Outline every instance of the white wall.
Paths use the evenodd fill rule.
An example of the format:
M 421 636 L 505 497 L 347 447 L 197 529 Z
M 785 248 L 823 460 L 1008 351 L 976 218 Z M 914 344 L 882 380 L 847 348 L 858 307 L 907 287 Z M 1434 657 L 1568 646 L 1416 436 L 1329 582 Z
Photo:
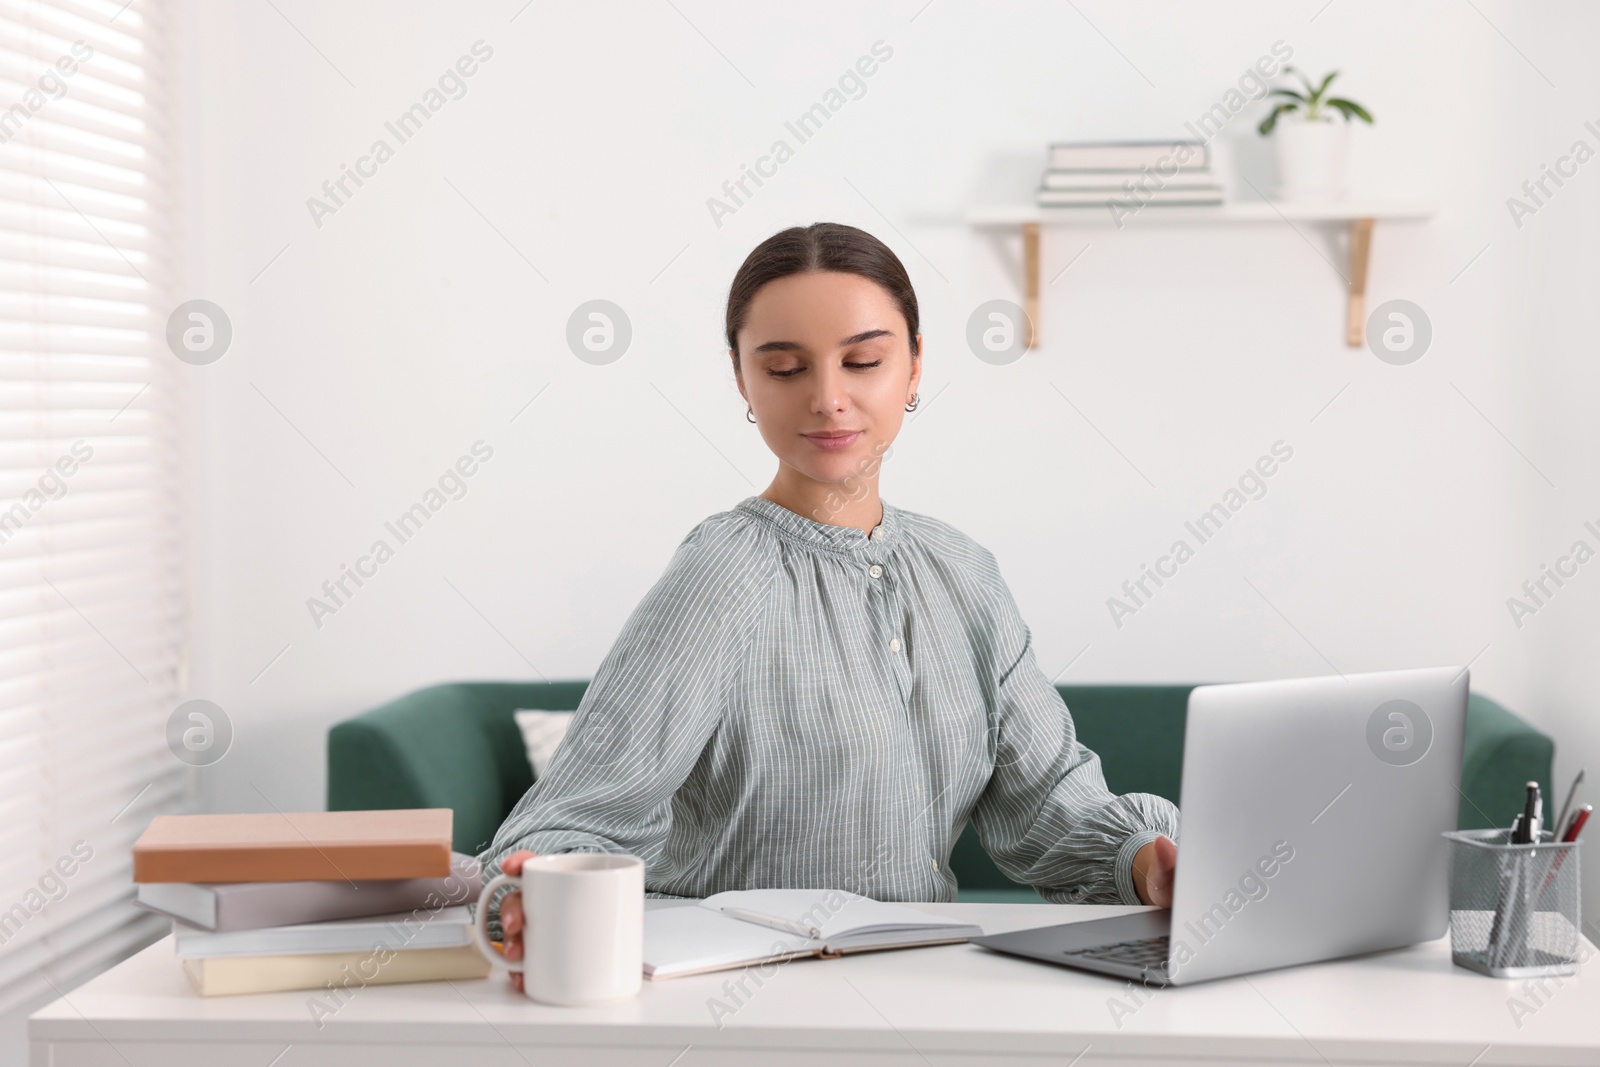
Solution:
M 1562 783 L 1583 759 L 1600 773 L 1593 638 L 1600 564 L 1590 565 L 1537 617 L 1513 627 L 1504 600 L 1600 514 L 1595 452 L 1592 303 L 1599 161 L 1518 230 L 1504 201 L 1599 119 L 1590 51 L 1600 20 L 1593 6 L 1430 3 L 901 3 L 776 10 L 706 0 L 572 5 L 225 2 L 189 8 L 191 290 L 229 310 L 237 340 L 221 362 L 195 370 L 195 693 L 227 708 L 238 732 L 235 750 L 202 777 L 216 809 L 319 807 L 326 726 L 407 690 L 447 678 L 587 677 L 688 528 L 767 485 L 775 462 L 745 420 L 718 334 L 726 285 L 750 247 L 780 227 L 830 218 L 874 231 L 901 255 L 919 288 L 927 340 L 924 398 L 884 470 L 885 499 L 951 521 L 997 552 L 1052 675 L 1082 653 L 1063 680 L 1205 680 L 1283 676 L 1473 660 L 1474 684 L 1557 735 Z M 1415 300 L 1433 321 L 1434 346 L 1418 364 L 1393 368 L 1342 341 L 1342 245 L 1313 226 L 1049 231 L 1043 257 L 1047 286 L 1040 349 L 1007 368 L 979 362 L 964 344 L 966 317 L 984 299 L 1019 298 L 1018 241 L 967 228 L 961 213 L 979 198 L 1027 197 L 1049 140 L 1177 136 L 1280 39 L 1308 69 L 1343 69 L 1341 85 L 1379 118 L 1354 136 L 1356 184 L 1377 195 L 1429 194 L 1441 205 L 1432 222 L 1377 227 L 1370 301 Z M 1295 458 L 1151 603 L 1117 629 L 1104 603 L 1279 438 Z M 305 603 L 479 438 L 495 456 L 344 608 L 317 628 Z M 704 204 L 881 39 L 893 57 L 748 203 L 718 228 Z M 351 163 L 480 38 L 494 57 L 334 215 L 315 226 L 305 201 Z M 598 296 L 625 307 L 636 336 L 621 362 L 591 367 L 566 350 L 564 324 L 576 304 Z M 1272 179 L 1249 112 L 1218 143 L 1260 187 Z

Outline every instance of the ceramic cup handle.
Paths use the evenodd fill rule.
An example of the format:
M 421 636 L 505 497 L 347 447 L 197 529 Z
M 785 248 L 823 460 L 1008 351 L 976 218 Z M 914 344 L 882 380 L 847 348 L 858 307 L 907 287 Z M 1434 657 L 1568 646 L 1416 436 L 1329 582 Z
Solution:
M 522 960 L 510 961 L 494 949 L 488 935 L 489 903 L 497 890 L 503 886 L 521 889 L 521 878 L 499 874 L 486 885 L 480 894 L 475 912 L 475 944 L 480 952 L 488 958 L 491 964 L 512 972 L 522 972 L 525 968 Z M 526 946 L 526 922 L 524 928 L 524 943 Z M 524 908 L 524 917 L 528 911 Z

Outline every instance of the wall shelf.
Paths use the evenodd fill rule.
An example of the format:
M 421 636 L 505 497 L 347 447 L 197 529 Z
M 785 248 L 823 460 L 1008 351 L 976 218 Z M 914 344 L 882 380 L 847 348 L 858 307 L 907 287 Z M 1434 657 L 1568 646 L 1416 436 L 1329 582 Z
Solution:
M 1356 348 L 1365 343 L 1365 299 L 1372 231 L 1376 221 L 1426 220 L 1436 212 L 1436 205 L 1430 201 L 1351 199 L 1325 202 L 1276 202 L 1264 200 L 1245 200 L 1204 207 L 1149 205 L 1123 220 L 1124 227 L 1211 224 L 1308 223 L 1349 227 L 1349 259 L 1345 338 L 1348 345 Z M 976 205 L 965 214 L 969 225 L 986 228 L 1017 228 L 1023 237 L 1024 307 L 1027 317 L 1027 349 L 1037 347 L 1040 291 L 1039 276 L 1041 233 L 1045 227 L 1116 228 L 1116 223 L 1104 207 L 1045 207 L 1025 203 Z

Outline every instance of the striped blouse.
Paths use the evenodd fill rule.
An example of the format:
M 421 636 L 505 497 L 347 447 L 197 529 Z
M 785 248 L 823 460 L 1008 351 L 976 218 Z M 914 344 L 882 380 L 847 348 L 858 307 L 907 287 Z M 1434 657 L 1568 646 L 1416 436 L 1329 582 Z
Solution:
M 1149 794 L 1110 794 L 1097 755 L 1077 742 L 1069 709 L 1035 660 L 1030 634 L 991 553 L 947 523 L 882 502 L 883 518 L 872 534 L 807 518 L 758 495 L 693 527 L 629 620 L 587 687 L 565 739 L 481 856 L 488 879 L 511 850 L 626 852 L 644 858 L 651 895 L 703 897 L 723 890 L 772 887 L 845 889 L 886 901 L 950 901 L 958 886 L 947 861 L 969 818 L 998 868 L 1052 902 L 1140 903 L 1130 874 L 1134 852 L 1160 834 L 1177 839 L 1178 811 L 1169 801 Z

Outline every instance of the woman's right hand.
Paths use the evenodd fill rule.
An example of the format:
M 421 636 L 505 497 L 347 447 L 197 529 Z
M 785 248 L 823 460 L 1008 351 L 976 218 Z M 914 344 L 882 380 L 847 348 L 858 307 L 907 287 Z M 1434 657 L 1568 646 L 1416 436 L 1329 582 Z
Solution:
M 523 957 L 523 937 L 524 919 L 520 891 L 512 891 L 504 895 L 499 906 L 504 958 L 509 961 L 520 961 Z M 507 855 L 501 862 L 501 873 L 514 877 L 520 876 L 524 862 L 537 854 L 528 850 L 518 850 Z M 513 987 L 520 992 L 524 989 L 523 973 L 511 972 L 509 976 Z

